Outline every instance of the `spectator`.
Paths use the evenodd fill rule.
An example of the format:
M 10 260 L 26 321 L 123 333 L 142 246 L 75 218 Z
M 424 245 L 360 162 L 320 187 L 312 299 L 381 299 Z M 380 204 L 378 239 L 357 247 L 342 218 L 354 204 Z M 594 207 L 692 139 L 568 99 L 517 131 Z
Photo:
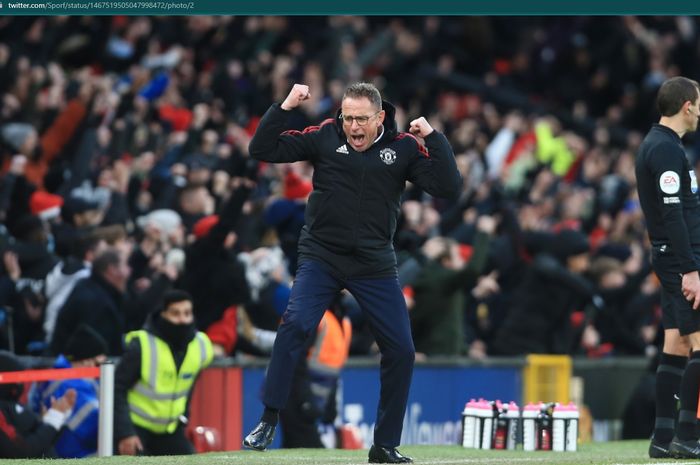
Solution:
M 61 397 L 70 390 L 76 391 L 75 403 L 54 445 L 57 456 L 61 458 L 78 458 L 95 455 L 97 451 L 99 409 L 99 387 L 96 380 L 82 379 L 48 381 L 34 384 L 29 394 L 29 405 L 32 411 L 38 414 L 51 406 L 52 399 Z M 93 367 L 106 360 L 107 343 L 100 335 L 87 325 L 81 325 L 72 334 L 66 344 L 64 353 L 58 356 L 52 368 Z
M 223 316 L 225 310 L 233 305 L 244 303 L 249 299 L 249 293 L 245 278 L 245 270 L 233 252 L 237 237 L 234 230 L 244 202 L 250 193 L 251 188 L 249 182 L 235 189 L 229 200 L 224 205 L 219 215 L 211 215 L 198 220 L 193 229 L 195 241 L 186 248 L 186 267 L 183 279 L 185 289 L 192 294 L 197 316 L 197 325 L 200 330 L 205 330 Z
M 495 221 L 492 217 L 483 216 L 478 219 L 478 231 L 473 246 L 473 253 L 467 265 L 460 254 L 460 246 L 453 240 L 438 237 L 430 239 L 425 246 L 425 251 L 434 246 L 430 242 L 438 242 L 435 253 L 428 261 L 412 285 L 415 304 L 410 311 L 416 351 L 429 355 L 463 355 L 467 354 L 465 330 L 465 292 L 471 290 L 485 267 L 488 256 L 490 237 L 495 231 Z
M 178 455 L 191 454 L 195 451 L 184 434 L 189 398 L 198 374 L 210 363 L 213 357 L 213 348 L 207 336 L 196 330 L 191 297 L 185 291 L 172 290 L 164 294 L 162 307 L 151 315 L 143 329 L 127 334 L 128 348 L 117 367 L 115 378 L 115 437 L 120 455 Z
M 103 218 L 103 213 L 96 201 L 71 196 L 67 198 L 62 208 L 61 213 L 63 221 L 52 224 L 52 230 L 56 243 L 57 250 L 61 255 L 65 257 L 75 252 L 73 248 L 83 235 L 89 234 L 92 229 L 100 225 Z
M 627 264 L 633 261 L 641 262 L 643 257 L 638 247 L 625 264 L 612 257 L 602 256 L 595 259 L 591 264 L 590 274 L 594 279 L 599 293 L 606 305 L 594 316 L 593 324 L 600 333 L 601 347 L 607 347 L 601 355 L 612 352 L 622 355 L 645 355 L 652 356 L 656 354 L 655 342 L 658 324 L 654 314 L 656 305 L 660 305 L 660 297 L 657 286 L 652 279 L 646 279 L 649 275 L 648 266 L 634 265 Z
M 564 230 L 552 238 L 551 252 L 538 253 L 513 297 L 512 308 L 495 339 L 492 352 L 499 354 L 515 355 L 535 353 L 573 354 L 578 348 L 577 332 L 581 328 L 573 328 L 570 322 L 572 311 L 583 310 L 583 306 L 593 298 L 593 286 L 581 275 L 588 267 L 589 244 L 585 235 L 575 230 Z
M 76 393 L 73 389 L 67 390 L 61 397 L 52 399 L 46 412 L 41 417 L 19 403 L 23 388 L 23 384 L 7 383 L 0 385 L 0 457 L 5 458 L 49 458 L 54 457 L 53 443 L 59 435 L 60 430 L 68 418 L 75 403 Z M 0 372 L 21 371 L 24 367 L 15 355 L 3 350 L 0 354 Z
M 44 350 L 44 338 L 43 331 L 45 278 L 59 260 L 48 248 L 48 236 L 45 226 L 37 216 L 27 215 L 15 224 L 13 233 L 17 240 L 4 252 L 3 261 L 5 271 L 2 301 L 14 309 L 14 346 L 19 354 L 33 353 L 38 354 Z
M 125 253 L 115 248 L 108 248 L 97 256 L 93 262 L 92 269 L 89 277 L 78 282 L 63 306 L 59 311 L 53 336 L 49 348 L 51 353 L 57 355 L 63 353 L 71 333 L 81 324 L 85 324 L 97 332 L 108 343 L 107 356 L 121 355 L 123 351 L 123 336 L 126 325 L 123 305 L 130 271 L 126 261 Z
M 90 276 L 92 263 L 106 246 L 106 242 L 92 235 L 84 235 L 74 245 L 75 253 L 70 255 L 55 266 L 47 276 L 45 293 L 47 301 L 43 327 L 47 344 L 51 342 L 59 311 L 63 306 L 77 283 L 81 280 Z

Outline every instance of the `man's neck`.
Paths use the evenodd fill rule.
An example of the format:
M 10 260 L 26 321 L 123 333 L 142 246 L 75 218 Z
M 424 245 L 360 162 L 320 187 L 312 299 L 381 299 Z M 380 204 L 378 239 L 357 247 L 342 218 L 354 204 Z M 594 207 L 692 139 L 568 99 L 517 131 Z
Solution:
M 666 117 L 668 116 L 662 116 L 659 121 L 659 125 L 665 126 L 677 133 L 680 138 L 684 136 L 687 131 L 685 123 L 675 116 Z

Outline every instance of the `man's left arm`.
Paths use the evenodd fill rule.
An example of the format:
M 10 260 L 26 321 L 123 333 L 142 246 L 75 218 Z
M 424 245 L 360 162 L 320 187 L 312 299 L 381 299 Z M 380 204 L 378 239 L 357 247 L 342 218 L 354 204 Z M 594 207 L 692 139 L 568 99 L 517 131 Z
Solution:
M 416 139 L 416 153 L 410 163 L 408 180 L 417 185 L 431 195 L 446 198 L 457 198 L 461 192 L 462 180 L 455 161 L 455 157 L 452 148 L 444 135 L 434 130 L 425 118 L 421 117 L 411 122 L 409 130 L 412 135 L 423 138 L 425 142 L 425 147 Z

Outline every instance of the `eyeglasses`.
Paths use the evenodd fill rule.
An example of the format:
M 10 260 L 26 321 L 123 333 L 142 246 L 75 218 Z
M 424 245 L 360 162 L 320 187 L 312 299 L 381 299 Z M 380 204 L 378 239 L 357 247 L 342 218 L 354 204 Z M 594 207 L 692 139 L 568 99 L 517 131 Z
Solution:
M 351 126 L 354 120 L 359 126 L 363 126 L 367 125 L 370 119 L 383 110 L 377 110 L 374 114 L 367 116 L 352 116 L 340 114 L 340 118 L 342 119 L 343 123 Z

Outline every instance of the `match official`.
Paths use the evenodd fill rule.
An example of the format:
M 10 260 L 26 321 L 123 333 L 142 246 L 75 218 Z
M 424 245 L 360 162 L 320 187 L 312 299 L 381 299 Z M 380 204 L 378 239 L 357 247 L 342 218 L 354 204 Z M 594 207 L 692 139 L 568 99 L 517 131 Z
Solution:
M 636 161 L 636 175 L 639 198 L 646 220 L 652 247 L 652 266 L 662 285 L 664 344 L 657 373 L 655 426 L 649 450 L 650 458 L 700 458 L 700 446 L 695 428 L 700 380 L 700 278 L 700 205 L 697 194 L 698 186 L 695 174 L 685 154 L 681 140 L 686 133 L 696 131 L 700 114 L 700 89 L 697 82 L 683 77 L 674 77 L 664 82 L 658 91 L 657 106 L 661 116 L 659 123 L 653 125 L 639 148 Z M 676 396 L 680 397 L 680 409 L 675 431 Z

